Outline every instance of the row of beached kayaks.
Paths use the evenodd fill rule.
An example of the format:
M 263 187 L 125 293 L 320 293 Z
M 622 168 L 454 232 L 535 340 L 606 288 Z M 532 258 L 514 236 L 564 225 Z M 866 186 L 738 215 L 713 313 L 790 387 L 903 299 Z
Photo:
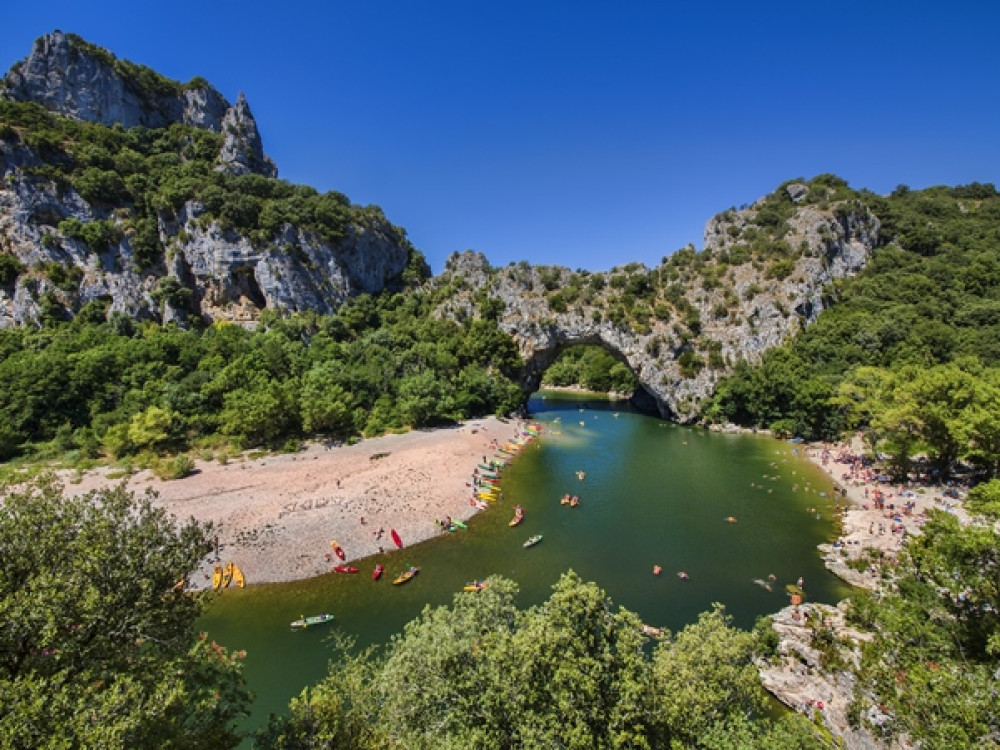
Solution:
M 218 564 L 214 565 L 212 581 L 214 590 L 220 590 L 234 584 L 241 588 L 245 588 L 245 576 L 240 568 L 230 561 L 224 567 Z
M 498 449 L 504 457 L 484 461 L 477 468 L 476 475 L 478 487 L 472 503 L 481 509 L 486 508 L 486 502 L 491 502 L 499 498 L 499 472 L 509 464 L 509 458 L 517 454 L 533 440 L 540 430 L 540 425 L 533 424 Z M 324 613 L 298 619 L 290 623 L 293 629 L 301 629 L 334 621 L 334 615 Z M 411 565 L 392 580 L 393 585 L 402 585 L 413 579 L 420 571 L 419 567 Z M 463 521 L 450 518 L 436 522 L 447 532 L 469 528 Z M 477 593 L 488 586 L 488 580 L 478 579 L 466 583 L 462 591 Z M 357 567 L 339 563 L 332 569 L 337 572 L 353 574 L 359 572 Z M 335 540 L 331 545 L 334 555 L 346 562 L 346 553 Z M 521 506 L 515 506 L 515 518 L 510 523 L 511 527 L 519 524 L 525 514 Z M 385 571 L 383 565 L 377 564 L 372 574 L 373 580 L 379 580 Z M 542 540 L 542 535 L 535 535 L 524 543 L 524 547 L 530 547 Z M 390 533 L 397 547 L 403 546 L 394 528 Z

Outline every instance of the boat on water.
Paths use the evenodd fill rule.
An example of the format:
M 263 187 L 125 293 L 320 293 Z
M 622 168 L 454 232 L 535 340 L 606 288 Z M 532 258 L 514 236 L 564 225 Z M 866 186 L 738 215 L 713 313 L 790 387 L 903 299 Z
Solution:
M 354 566 L 343 564 L 333 566 L 333 570 L 338 573 L 355 574 L 359 572 L 358 568 Z
M 372 574 L 372 580 L 376 581 L 380 579 L 384 572 L 384 566 L 381 564 L 376 564 Z
M 342 560 L 346 560 L 346 555 L 342 547 L 335 541 L 331 541 L 331 546 L 335 554 Z
M 419 571 L 419 567 L 414 566 L 410 566 L 410 568 L 402 573 L 393 580 L 393 585 L 400 585 L 405 583 L 412 579 Z
M 296 629 L 304 629 L 310 626 L 333 621 L 335 619 L 333 614 L 322 613 L 324 614 L 315 615 L 307 617 L 303 617 L 290 623 L 291 628 Z
M 542 541 L 543 537 L 540 533 L 531 537 L 526 541 L 524 542 L 523 547 L 528 548 L 537 544 Z
M 470 581 L 463 587 L 463 591 L 468 592 L 476 592 L 480 591 L 488 586 L 488 581 L 484 579 L 479 579 L 474 581 Z
M 524 517 L 524 513 L 523 509 L 520 505 L 516 505 L 514 509 L 514 516 L 509 523 L 509 526 L 513 527 L 516 526 L 522 522 Z

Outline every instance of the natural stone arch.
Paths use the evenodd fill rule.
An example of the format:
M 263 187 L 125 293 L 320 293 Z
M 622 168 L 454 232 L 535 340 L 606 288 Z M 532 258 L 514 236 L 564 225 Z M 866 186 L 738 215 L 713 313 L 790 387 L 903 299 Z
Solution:
M 630 400 L 636 408 L 642 411 L 653 412 L 672 418 L 673 414 L 664 414 L 654 397 L 633 364 L 625 354 L 603 340 L 598 336 L 582 336 L 566 335 L 560 338 L 557 331 L 555 343 L 547 348 L 537 348 L 525 359 L 520 378 L 520 384 L 526 398 L 540 389 L 543 375 L 564 351 L 577 346 L 598 346 L 626 365 L 636 380 L 637 390 Z
M 629 264 L 601 274 L 523 263 L 492 269 L 483 255 L 470 251 L 453 254 L 435 284 L 451 286 L 452 293 L 441 307 L 441 314 L 465 317 L 480 315 L 491 317 L 515 340 L 524 364 L 519 378 L 526 397 L 538 388 L 542 374 L 562 349 L 575 344 L 598 344 L 626 363 L 662 417 L 692 423 L 720 380 L 740 362 L 758 362 L 765 351 L 779 345 L 814 320 L 831 302 L 825 291 L 834 280 L 855 274 L 864 266 L 878 239 L 879 221 L 856 201 L 820 208 L 806 205 L 788 220 L 783 245 L 797 251 L 771 258 L 771 262 L 729 262 L 732 238 L 739 235 L 726 229 L 752 221 L 755 208 L 724 212 L 707 224 L 705 250 L 684 249 L 682 256 L 700 271 L 679 275 L 676 261 L 651 270 L 640 264 Z M 653 305 L 658 314 L 644 314 L 642 321 L 622 312 L 623 289 L 638 289 L 647 296 L 638 304 Z M 581 279 L 599 275 L 619 284 L 590 285 L 582 295 Z M 704 282 L 714 263 L 715 286 Z

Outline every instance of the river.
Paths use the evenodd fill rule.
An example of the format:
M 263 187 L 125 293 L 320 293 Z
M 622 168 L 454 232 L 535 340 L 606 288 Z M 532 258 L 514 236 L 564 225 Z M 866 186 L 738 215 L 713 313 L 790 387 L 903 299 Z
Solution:
M 363 573 L 353 576 L 331 574 L 300 582 L 252 586 L 220 595 L 200 623 L 212 639 L 232 649 L 246 650 L 245 674 L 256 697 L 246 729 L 263 725 L 269 713 L 284 713 L 290 698 L 325 676 L 331 651 L 327 638 L 333 629 L 353 637 L 359 646 L 385 643 L 426 606 L 448 603 L 468 580 L 500 574 L 518 582 L 522 606 L 543 602 L 560 574 L 569 569 L 602 587 L 617 604 L 637 612 L 647 624 L 678 630 L 716 602 L 724 604 L 738 626 L 750 627 L 756 618 L 788 604 L 784 586 L 802 577 L 808 600 L 834 603 L 846 594 L 846 585 L 825 570 L 815 546 L 835 537 L 834 502 L 829 478 L 799 455 L 798 445 L 754 435 L 725 435 L 676 425 L 629 411 L 627 406 L 581 394 L 543 392 L 530 399 L 531 417 L 543 426 L 543 433 L 502 474 L 503 499 L 469 521 L 468 528 L 381 557 L 387 573 L 379 583 L 371 581 L 369 560 L 358 563 Z M 335 614 L 335 623 L 300 631 L 291 631 L 289 621 L 322 611 Z M 405 586 L 392 586 L 389 579 L 412 563 L 422 571 Z M 514 504 L 524 506 L 526 519 L 514 529 L 508 526 Z M 522 543 L 533 534 L 543 534 L 543 541 L 527 550 Z M 577 508 L 559 503 L 566 493 L 580 497 Z M 653 565 L 662 566 L 662 575 L 652 575 Z M 770 591 L 760 584 L 774 578 Z

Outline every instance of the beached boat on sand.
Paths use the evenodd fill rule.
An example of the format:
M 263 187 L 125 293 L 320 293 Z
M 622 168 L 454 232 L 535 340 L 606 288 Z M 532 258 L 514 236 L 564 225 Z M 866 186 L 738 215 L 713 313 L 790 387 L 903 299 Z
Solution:
M 354 566 L 341 564 L 333 567 L 334 572 L 343 573 L 354 574 L 359 572 L 358 568 Z

